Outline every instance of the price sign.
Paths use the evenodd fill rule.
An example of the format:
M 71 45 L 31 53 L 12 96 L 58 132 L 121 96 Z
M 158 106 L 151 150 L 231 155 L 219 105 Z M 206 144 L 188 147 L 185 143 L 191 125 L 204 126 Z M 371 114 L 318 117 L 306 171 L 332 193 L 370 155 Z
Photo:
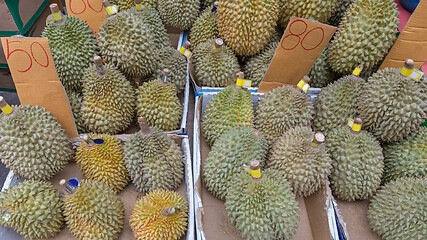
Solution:
M 287 27 L 270 65 L 260 85 L 258 92 L 265 93 L 275 88 L 285 85 L 290 85 L 297 86 L 298 82 L 307 74 L 331 38 L 337 27 L 335 27 L 301 18 L 292 17 Z
M 77 17 L 84 21 L 88 23 L 89 27 L 92 28 L 95 33 L 99 33 L 99 28 L 107 17 L 107 13 L 102 3 L 102 0 L 66 0 L 67 14 Z
M 47 38 L 30 38 L 9 37 L 0 39 L 2 44 L 6 58 L 21 104 L 25 105 L 29 104 L 46 108 L 55 117 L 65 130 L 69 138 L 73 138 L 77 137 L 77 132 L 70 106 L 64 90 L 55 69 L 53 60 Z

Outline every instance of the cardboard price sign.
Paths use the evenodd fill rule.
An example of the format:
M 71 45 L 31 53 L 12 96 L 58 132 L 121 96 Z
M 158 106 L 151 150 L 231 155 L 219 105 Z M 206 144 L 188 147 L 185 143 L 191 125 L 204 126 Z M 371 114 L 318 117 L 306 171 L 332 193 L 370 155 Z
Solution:
M 8 37 L 6 38 L 1 38 L 2 45 L 21 104 L 25 105 L 29 104 L 46 108 L 55 117 L 65 130 L 69 138 L 74 138 L 78 136 L 72 113 L 70 107 L 66 94 L 56 72 L 53 60 L 47 38 L 30 38 Z
M 99 28 L 107 17 L 107 12 L 106 12 L 101 0 L 66 0 L 67 13 L 80 19 L 88 23 L 89 27 L 92 28 L 95 33 L 99 33 Z
M 416 9 L 410 18 L 407 24 L 401 33 L 393 46 L 383 62 L 379 69 L 387 68 L 401 68 L 403 64 L 407 58 L 411 58 L 414 62 L 417 69 L 421 67 L 425 63 L 427 59 L 427 0 L 424 0 L 419 3 Z
M 275 53 L 268 69 L 259 87 L 258 92 L 265 93 L 275 88 L 285 85 L 291 85 L 296 86 L 303 76 L 307 74 L 329 41 L 336 29 L 335 27 L 301 18 L 292 17 L 287 27 L 279 45 Z

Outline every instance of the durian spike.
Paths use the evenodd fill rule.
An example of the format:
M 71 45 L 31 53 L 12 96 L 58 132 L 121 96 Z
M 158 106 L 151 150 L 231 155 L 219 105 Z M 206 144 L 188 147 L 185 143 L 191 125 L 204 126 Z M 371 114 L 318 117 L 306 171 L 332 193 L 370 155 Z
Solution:
M 259 161 L 255 160 L 256 161 L 251 161 L 250 166 L 250 173 L 254 181 L 258 181 L 262 179 L 262 176 L 261 172 L 260 165 Z
M 64 22 L 64 20 L 61 15 L 61 13 L 57 4 L 55 3 L 51 4 L 49 6 L 52 13 L 52 16 L 54 16 L 55 23 L 59 23 L 59 24 Z
M 317 132 L 319 133 L 316 133 L 314 137 L 311 140 L 309 144 L 313 147 L 315 148 L 319 146 L 324 143 L 325 139 L 324 133 L 323 135 L 321 132 Z
M 359 76 L 364 67 L 362 64 L 360 64 L 353 70 L 352 75 L 353 76 L 359 77 L 357 76 Z
M 188 41 L 187 41 L 183 44 L 183 48 L 188 49 L 190 49 L 191 43 Z
M 170 73 L 169 69 L 165 68 L 164 70 L 163 68 L 161 79 L 162 84 L 166 85 L 167 83 L 167 79 Z
M 7 103 L 3 96 L 0 96 L 0 107 L 1 111 L 7 115 L 11 114 L 13 112 L 13 108 Z
M 240 79 L 244 79 L 244 73 L 242 72 L 238 72 L 237 75 L 237 79 L 235 80 Z M 242 88 L 242 87 L 236 84 L 235 87 L 236 89 L 241 90 Z M 236 82 L 237 84 L 237 81 Z
M 213 46 L 212 52 L 213 54 L 217 54 L 221 52 L 221 49 L 223 44 L 223 40 L 221 38 L 217 38 L 214 43 L 214 48 Z
M 94 58 L 94 62 L 97 70 L 100 75 L 104 75 L 106 72 L 103 66 L 103 61 L 101 57 L 99 56 L 95 56 Z
M 151 129 L 148 124 L 146 118 L 142 117 L 138 117 L 138 121 L 141 131 L 140 131 L 142 135 L 149 135 L 151 133 Z
M 350 129 L 350 131 L 351 133 L 356 135 L 360 134 L 361 130 L 362 123 L 362 119 L 360 118 L 356 118 L 353 125 Z
M 166 217 L 174 213 L 175 213 L 176 209 L 173 207 L 169 207 L 171 208 L 163 208 L 162 211 L 162 215 Z
M 89 136 L 85 134 L 85 135 L 82 136 L 82 138 L 86 143 L 87 145 L 86 146 L 87 148 L 91 148 L 91 147 L 95 146 L 95 143 L 92 138 L 89 137 Z

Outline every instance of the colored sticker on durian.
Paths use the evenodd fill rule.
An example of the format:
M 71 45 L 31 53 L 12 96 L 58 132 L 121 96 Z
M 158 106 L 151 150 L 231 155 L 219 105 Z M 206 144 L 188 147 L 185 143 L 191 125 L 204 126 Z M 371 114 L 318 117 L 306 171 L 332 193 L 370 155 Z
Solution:
M 421 79 L 424 74 L 422 71 L 415 69 L 409 69 L 405 67 L 402 67 L 401 72 L 402 75 L 408 77 L 412 78 L 413 80 L 418 81 Z
M 359 76 L 362 70 L 361 68 L 357 67 L 353 70 L 352 75 L 357 76 Z
M 145 5 L 141 3 L 142 4 L 136 4 L 136 9 L 139 11 L 147 10 L 146 6 Z
M 302 91 L 307 92 L 310 87 L 310 85 L 302 80 L 299 80 L 301 81 L 297 84 L 298 88 L 300 88 Z
M 189 50 L 183 47 L 180 47 L 182 48 L 178 51 L 185 56 L 185 57 L 190 58 L 192 54 L 193 53 Z
M 240 79 L 238 78 L 236 82 L 237 87 L 238 86 L 245 87 L 251 87 L 252 81 L 250 80 L 244 79 Z
M 63 19 L 62 13 L 60 12 L 55 12 L 57 13 L 53 13 L 49 15 L 46 19 L 46 25 L 48 25 L 48 24 L 53 22 L 60 21 Z
M 8 104 L 7 105 L 1 108 L 1 111 L 7 115 L 8 115 L 13 112 L 13 108 Z

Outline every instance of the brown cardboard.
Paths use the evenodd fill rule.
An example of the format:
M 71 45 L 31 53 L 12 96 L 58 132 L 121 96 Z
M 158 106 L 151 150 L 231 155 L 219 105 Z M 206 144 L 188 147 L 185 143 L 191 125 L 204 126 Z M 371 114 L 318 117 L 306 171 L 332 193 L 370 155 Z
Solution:
M 89 26 L 95 33 L 99 33 L 99 28 L 107 17 L 107 13 L 103 5 L 101 0 L 89 0 L 85 1 L 79 0 L 67 0 L 66 3 L 67 13 L 72 16 L 74 16 L 86 22 Z
M 176 49 L 178 49 L 177 48 L 179 44 L 180 36 L 182 32 L 181 30 L 176 28 L 171 27 L 167 26 L 169 27 L 166 27 L 167 32 L 171 42 L 171 46 Z
M 292 17 L 287 27 L 280 43 L 275 53 L 268 69 L 262 81 L 258 90 L 259 93 L 265 93 L 277 87 L 285 85 L 291 85 L 296 86 L 303 76 L 307 74 L 331 38 L 337 28 L 335 27 L 302 18 Z
M 415 66 L 418 70 L 422 66 L 427 59 L 427 0 L 421 0 L 416 9 L 410 18 L 407 24 L 401 33 L 380 67 L 379 69 L 387 68 L 401 68 L 406 58 L 410 58 L 414 60 Z
M 370 228 L 368 223 L 367 212 L 370 202 L 369 200 L 350 202 L 343 201 L 341 200 L 337 200 L 337 206 L 341 223 L 344 223 L 345 229 L 344 231 L 348 240 L 358 239 L 369 240 L 380 240 L 383 239 L 379 236 Z
M 125 189 L 118 194 L 124 204 L 125 210 L 125 218 L 124 227 L 122 231 L 119 236 L 118 240 L 127 240 L 134 239 L 132 231 L 129 224 L 129 218 L 132 210 L 138 198 L 142 196 L 142 194 L 134 190 L 129 185 Z M 73 177 L 77 177 L 80 180 L 85 178 L 75 162 L 73 162 L 68 164 L 65 168 L 53 177 L 50 181 L 61 193 L 63 188 L 58 184 L 61 179 L 68 179 Z M 69 231 L 68 227 L 63 227 L 59 234 L 48 240 L 73 240 L 78 239 Z M 183 181 L 176 191 L 185 198 L 186 197 L 185 182 Z M 181 146 L 182 137 L 171 135 L 174 141 L 180 146 Z M 180 239 L 185 239 L 185 236 Z
M 23 26 L 25 26 L 40 7 L 43 4 L 44 0 L 34 0 L 30 1 L 20 1 L 19 4 L 19 16 L 16 17 L 18 17 L 22 20 Z M 6 0 L 0 0 L 0 31 L 19 31 L 19 30 L 5 1 Z
M 226 239 L 243 239 L 238 230 L 234 228 L 228 219 L 225 209 L 224 201 L 218 199 L 211 194 L 204 185 L 202 178 L 204 178 L 201 173 L 199 179 L 195 179 L 195 192 L 199 194 L 203 205 L 203 209 L 198 209 L 197 204 L 195 211 L 200 213 L 195 216 L 200 218 L 198 227 L 202 229 L 207 240 Z M 299 226 L 292 240 L 322 240 L 331 239 L 331 235 L 329 231 L 328 218 L 325 211 L 325 202 L 328 200 L 325 193 L 328 187 L 324 186 L 319 192 L 315 194 L 307 200 L 307 198 L 297 198 L 298 203 L 300 210 L 300 219 Z M 204 136 L 200 127 L 199 128 L 199 140 L 201 160 L 200 172 L 203 172 L 204 163 L 211 149 Z M 202 111 L 203 95 L 198 100 L 195 113 L 195 119 L 199 122 L 197 126 L 201 126 L 201 115 Z M 194 153 L 192 158 L 196 158 Z M 193 141 L 197 141 L 195 138 Z
M 72 113 L 65 92 L 56 72 L 47 38 L 0 38 L 5 51 L 8 63 L 16 88 L 21 104 L 24 105 L 30 104 L 46 108 L 58 121 L 61 124 L 69 138 L 77 137 L 77 132 Z

